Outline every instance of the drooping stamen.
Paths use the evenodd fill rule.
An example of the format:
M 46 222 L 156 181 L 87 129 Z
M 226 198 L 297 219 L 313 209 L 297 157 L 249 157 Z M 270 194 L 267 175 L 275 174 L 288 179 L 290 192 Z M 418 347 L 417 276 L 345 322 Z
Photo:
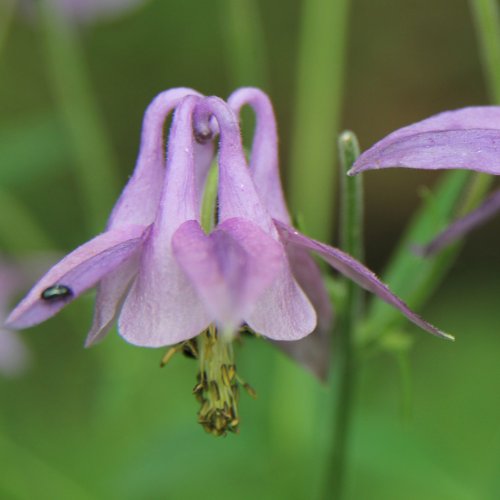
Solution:
M 238 432 L 239 421 L 237 404 L 238 398 L 238 384 L 234 362 L 232 343 L 218 336 L 216 327 L 212 325 L 198 337 L 200 366 L 197 384 L 192 391 L 202 406 L 198 414 L 198 421 L 208 433 L 218 436 L 225 435 L 229 432 Z
M 190 340 L 177 344 L 169 348 L 168 350 L 162 358 L 160 362 L 160 367 L 164 367 L 172 358 L 177 352 L 181 352 L 187 357 L 191 358 L 198 359 L 199 355 L 198 352 L 196 339 L 190 339 Z
M 215 325 L 211 325 L 197 337 L 170 347 L 161 360 L 160 367 L 165 366 L 179 351 L 188 357 L 199 359 L 200 369 L 197 375 L 197 382 L 193 389 L 194 396 L 201 405 L 198 415 L 198 421 L 207 432 L 215 436 L 225 436 L 228 432 L 239 433 L 239 420 L 238 409 L 239 391 L 241 386 L 253 399 L 257 397 L 256 391 L 237 374 L 233 351 L 233 338 L 218 333 Z M 247 327 L 241 327 L 240 334 L 245 330 L 249 333 L 254 333 Z
M 198 376 L 198 381 L 193 390 L 195 396 L 202 406 L 198 414 L 198 421 L 208 433 L 218 436 L 226 435 L 228 432 L 239 433 L 239 419 L 238 410 L 239 388 L 241 384 L 252 397 L 255 397 L 255 391 L 237 375 L 234 360 L 232 341 L 217 333 L 216 327 L 212 325 L 198 337 L 200 368 Z

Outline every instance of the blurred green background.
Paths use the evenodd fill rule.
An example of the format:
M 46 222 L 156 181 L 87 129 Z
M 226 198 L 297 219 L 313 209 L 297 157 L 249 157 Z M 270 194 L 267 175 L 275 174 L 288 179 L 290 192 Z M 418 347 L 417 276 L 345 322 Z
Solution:
M 161 371 L 158 367 L 163 351 L 134 348 L 113 333 L 99 346 L 85 351 L 82 346 L 91 318 L 93 296 L 89 294 L 43 325 L 21 334 L 32 353 L 32 365 L 20 378 L 0 378 L 0 499 L 231 499 L 308 499 L 320 496 L 326 470 L 325 455 L 328 445 L 330 396 L 326 388 L 263 341 L 250 338 L 237 351 L 239 371 L 258 391 L 258 401 L 241 398 L 242 434 L 219 439 L 206 435 L 196 421 L 197 404 L 190 392 L 195 380 L 196 364 L 179 356 Z M 412 328 L 415 345 L 410 355 L 410 380 L 403 379 L 396 357 L 388 353 L 363 359 L 358 379 L 346 498 L 352 499 L 481 500 L 500 498 L 500 362 L 499 314 L 499 218 L 471 236 L 450 274 L 423 312 L 426 318 L 458 337 L 455 344 L 442 342 Z M 94 96 L 119 169 L 121 187 L 135 166 L 143 110 L 158 91 L 177 86 L 190 86 L 206 94 L 227 96 L 237 84 L 263 84 L 273 101 L 278 118 L 283 179 L 290 161 L 295 75 L 303 4 L 296 0 L 251 3 L 262 20 L 260 55 L 264 72 L 242 81 L 232 62 L 228 9 L 234 1 L 152 0 L 117 16 L 73 26 Z M 356 131 L 364 149 L 393 129 L 443 110 L 489 103 L 468 3 L 457 0 L 414 2 L 352 0 L 348 30 L 341 126 Z M 54 89 L 44 30 L 36 16 L 15 14 L 0 52 L 0 189 L 19 200 L 52 241 L 46 248 L 11 220 L 8 199 L 1 195 L 0 243 L 8 254 L 50 249 L 64 253 L 94 234 L 85 224 L 85 205 L 80 196 L 69 132 Z M 380 272 L 419 200 L 422 186 L 431 186 L 439 174 L 392 170 L 365 175 L 367 264 Z M 102 229 L 115 199 L 109 196 L 99 218 Z M 303 123 L 304 131 L 315 123 Z

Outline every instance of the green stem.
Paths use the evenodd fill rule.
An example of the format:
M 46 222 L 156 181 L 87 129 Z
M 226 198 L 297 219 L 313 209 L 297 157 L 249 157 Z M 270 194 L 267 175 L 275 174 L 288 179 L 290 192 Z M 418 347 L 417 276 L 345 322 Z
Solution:
M 17 198 L 8 192 L 0 189 L 0 239 L 3 251 L 7 251 L 13 254 L 26 253 L 36 251 L 46 251 L 55 247 L 37 222 L 33 218 L 31 214 L 17 199 Z
M 340 119 L 349 0 L 323 1 L 325 0 L 305 0 L 302 4 L 302 21 L 297 74 L 296 96 L 294 106 L 294 122 L 292 134 L 292 147 L 290 159 L 289 184 L 291 204 L 295 213 L 301 216 L 310 235 L 323 241 L 329 241 L 333 230 L 335 178 L 335 143 Z
M 477 207 L 483 199 L 486 194 L 489 190 L 495 178 L 494 176 L 480 173 L 474 173 L 467 187 L 467 192 L 459 207 L 457 211 L 459 216 L 462 216 L 468 213 Z
M 207 234 L 210 233 L 216 224 L 216 212 L 218 188 L 218 167 L 216 163 L 213 163 L 210 168 L 208 174 L 202 201 L 201 218 L 201 223 L 202 227 Z
M 432 240 L 438 232 L 448 225 L 451 220 L 472 210 L 478 205 L 494 180 L 494 176 L 462 171 L 455 171 L 444 174 L 439 184 L 421 207 L 408 227 L 395 252 L 383 277 L 386 282 L 391 284 L 391 289 L 400 296 L 413 308 L 417 308 L 427 300 L 442 280 L 457 257 L 460 244 L 446 250 L 433 257 L 421 259 L 408 250 L 415 244 L 425 244 Z M 479 46 L 488 87 L 493 101 L 500 105 L 500 28 L 498 6 L 496 0 L 469 0 L 474 19 Z M 389 329 L 397 327 L 405 320 L 396 310 L 379 300 L 374 300 L 371 305 L 362 341 L 367 342 L 378 339 Z
M 353 132 L 345 131 L 340 135 L 338 143 L 342 169 L 341 182 L 341 211 L 340 215 L 341 221 L 341 247 L 352 256 L 359 260 L 363 260 L 364 256 L 363 233 L 363 183 L 362 176 L 351 176 L 344 175 L 354 163 L 360 153 L 357 139 Z M 361 289 L 348 279 L 349 287 L 357 291 Z
M 470 0 L 470 6 L 474 22 L 477 39 L 487 86 L 491 101 L 496 104 L 500 104 L 500 14 L 497 0 Z M 463 205 L 462 209 L 462 213 L 466 213 L 477 206 L 491 186 L 494 176 L 483 174 L 476 174 L 469 191 L 468 196 Z
M 470 6 L 474 20 L 481 58 L 488 88 L 490 95 L 494 103 L 500 104 L 500 18 L 498 4 L 497 0 L 470 0 Z
M 225 45 L 227 58 L 232 83 L 237 87 L 242 86 L 257 86 L 263 88 L 268 88 L 268 75 L 266 63 L 267 59 L 266 54 L 265 40 L 258 3 L 253 0 L 221 0 L 222 26 L 226 41 Z
M 355 385 L 356 363 L 354 345 L 354 336 L 362 310 L 362 290 L 349 280 L 346 283 L 346 294 L 345 305 L 340 322 L 340 334 L 337 338 L 334 363 L 331 364 L 338 367 L 333 375 L 338 392 L 335 408 L 335 423 L 333 434 L 331 461 L 331 465 L 327 473 L 327 486 L 325 498 L 342 499 L 346 474 Z M 344 251 L 359 259 L 363 257 L 363 244 L 362 225 L 363 217 L 362 194 L 362 180 L 358 177 L 349 177 L 345 175 L 359 155 L 359 147 L 355 135 L 351 132 L 343 132 L 339 139 L 339 149 L 341 161 L 341 246 Z
M 6 191 L 0 189 L 0 236 L 3 251 L 8 251 L 15 254 L 21 251 L 48 250 L 51 246 L 49 239 L 24 206 L 21 205 L 15 196 Z M 0 54 L 6 41 L 17 2 L 16 0 L 7 0 L 0 5 Z M 20 232 L 19 228 L 24 228 Z
M 103 121 L 93 95 L 85 66 L 81 47 L 76 33 L 70 23 L 65 20 L 57 9 L 51 7 L 51 1 L 41 0 L 39 11 L 43 34 L 43 41 L 49 78 L 56 101 L 68 132 L 68 136 L 74 150 L 76 173 L 84 207 L 88 230 L 93 233 L 103 228 L 107 215 L 118 190 L 118 175 L 115 161 Z

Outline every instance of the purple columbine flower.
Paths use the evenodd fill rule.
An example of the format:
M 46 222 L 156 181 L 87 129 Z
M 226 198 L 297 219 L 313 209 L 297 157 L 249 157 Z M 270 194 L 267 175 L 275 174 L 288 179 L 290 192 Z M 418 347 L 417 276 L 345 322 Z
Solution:
M 257 109 L 258 120 L 250 169 L 245 161 L 237 117 L 229 105 L 217 97 L 204 98 L 185 88 L 162 93 L 148 108 L 144 123 L 141 149 L 135 172 L 114 209 L 106 231 L 72 252 L 46 274 L 11 314 L 7 321 L 11 327 L 22 328 L 36 324 L 50 317 L 90 287 L 98 285 L 94 323 L 86 344 L 101 339 L 118 316 L 118 331 L 127 341 L 140 346 L 154 347 L 176 344 L 165 357 L 182 348 L 200 359 L 199 381 L 194 392 L 202 404 L 198 418 L 207 431 L 218 435 L 237 430 L 239 421 L 236 404 L 238 385 L 248 386 L 236 374 L 230 339 L 242 325 L 272 340 L 287 341 L 301 339 L 314 331 L 318 323 L 317 312 L 326 311 L 325 295 L 317 270 L 308 254 L 313 250 L 336 269 L 399 309 L 413 322 L 434 335 L 449 337 L 416 315 L 363 265 L 341 251 L 301 235 L 291 225 L 279 182 L 275 125 L 270 104 L 256 90 L 244 89 L 231 97 L 230 102 L 235 109 L 248 102 Z M 206 233 L 201 225 L 201 199 L 209 164 L 213 154 L 212 139 L 215 129 L 219 132 L 219 169 L 217 217 L 213 228 Z M 166 168 L 163 159 L 162 134 L 165 115 L 176 106 L 170 133 Z
M 371 147 L 360 156 L 348 174 L 352 175 L 369 170 L 385 168 L 406 168 L 431 170 L 444 169 L 468 169 L 500 176 L 500 106 L 479 106 L 444 112 L 395 131 Z M 491 195 L 475 210 L 451 224 L 430 243 L 418 251 L 425 255 L 433 254 L 455 241 L 488 220 L 500 210 L 500 192 L 496 192 Z

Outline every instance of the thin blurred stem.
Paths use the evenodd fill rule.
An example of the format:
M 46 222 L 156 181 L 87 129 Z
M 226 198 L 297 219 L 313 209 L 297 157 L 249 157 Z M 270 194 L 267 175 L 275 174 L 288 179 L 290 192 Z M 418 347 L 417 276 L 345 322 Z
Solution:
M 411 250 L 416 245 L 424 245 L 431 241 L 440 230 L 456 217 L 458 207 L 470 182 L 471 172 L 457 170 L 445 174 L 431 194 L 426 197 L 408 225 L 393 254 L 383 275 L 383 281 L 390 284 L 392 291 L 404 299 L 413 308 L 418 309 L 430 296 L 441 282 L 457 256 L 458 246 L 452 247 L 434 256 L 424 259 Z M 380 300 L 373 300 L 370 304 L 365 328 L 360 329 L 358 337 L 361 344 L 367 345 L 375 341 L 379 341 L 388 330 L 397 328 L 406 321 L 396 310 Z
M 0 3 L 0 54 L 1 54 L 5 44 L 11 25 L 17 1 L 15 0 L 5 0 Z
M 117 193 L 118 179 L 116 163 L 103 121 L 93 95 L 77 34 L 71 25 L 55 7 L 51 7 L 51 0 L 41 0 L 39 10 L 43 33 L 43 41 L 49 78 L 58 107 L 63 118 L 74 150 L 76 171 L 88 228 L 90 232 L 102 229 L 107 214 Z
M 256 86 L 268 89 L 268 77 L 265 39 L 258 4 L 255 0 L 221 0 L 222 26 L 226 40 L 225 47 L 232 82 L 236 87 L 243 86 Z
M 301 214 L 309 235 L 324 241 L 329 241 L 333 230 L 335 189 L 335 143 L 340 119 L 349 0 L 326 1 L 322 0 L 303 0 L 302 5 L 302 21 L 296 83 L 296 94 L 294 106 L 294 121 L 289 176 L 290 198 L 294 213 Z
M 325 491 L 325 498 L 341 499 L 343 494 L 348 458 L 348 453 L 355 385 L 356 363 L 354 345 L 354 336 L 361 313 L 363 296 L 361 288 L 355 286 L 353 282 L 347 279 L 345 306 L 340 322 L 340 334 L 337 339 L 333 366 L 338 366 L 334 377 L 338 390 L 337 399 L 335 403 L 335 425 L 333 433 L 331 464 L 327 474 L 327 487 Z M 344 251 L 359 259 L 363 257 L 363 242 L 362 227 L 363 223 L 362 184 L 361 176 L 349 177 L 345 174 L 352 166 L 359 154 L 359 147 L 355 135 L 351 132 L 343 132 L 339 139 L 339 150 L 341 162 L 341 246 Z
M 474 22 L 477 39 L 487 86 L 491 101 L 496 104 L 500 104 L 500 12 L 497 0 L 470 0 L 469 2 Z M 471 184 L 468 195 L 461 208 L 461 214 L 466 213 L 476 207 L 489 189 L 494 179 L 494 176 L 483 174 L 476 174 Z
M 466 194 L 457 211 L 459 216 L 462 216 L 468 213 L 478 206 L 489 190 L 495 178 L 491 175 L 478 173 L 474 173 L 469 183 Z
M 15 254 L 36 251 L 46 251 L 55 247 L 48 237 L 34 219 L 29 211 L 18 201 L 16 197 L 9 193 L 0 189 L 0 240 L 2 243 L 2 249 Z M 18 230 L 22 227 L 22 231 Z
M 340 135 L 338 143 L 341 162 L 341 211 L 340 215 L 341 223 L 341 247 L 352 256 L 359 260 L 363 260 L 364 256 L 363 231 L 363 181 L 362 176 L 351 176 L 344 175 L 354 163 L 360 153 L 357 139 L 353 132 L 345 131 Z M 362 290 L 350 280 L 346 281 L 353 290 L 359 291 Z
M 473 15 L 484 72 L 490 96 L 494 103 L 500 104 L 500 20 L 499 9 L 497 0 L 470 0 L 470 7 Z
M 0 236 L 3 251 L 8 251 L 14 254 L 24 250 L 30 251 L 35 250 L 48 250 L 51 246 L 49 239 L 40 227 L 32 217 L 28 210 L 20 203 L 14 195 L 0 189 Z M 5 0 L 0 6 L 0 55 L 6 41 L 17 2 L 16 0 Z M 19 228 L 24 228 L 20 232 Z
M 460 245 L 449 248 L 430 258 L 421 259 L 408 250 L 415 244 L 425 244 L 432 240 L 438 232 L 456 217 L 468 213 L 479 204 L 494 180 L 494 176 L 462 171 L 444 173 L 441 183 L 434 189 L 433 195 L 423 202 L 421 207 L 406 231 L 389 263 L 388 268 L 384 274 L 384 281 L 389 282 L 394 292 L 404 298 L 411 307 L 417 308 L 427 300 L 445 276 L 457 256 Z M 500 105 L 500 21 L 497 0 L 470 0 L 471 11 L 474 17 L 477 36 L 487 83 L 493 101 Z M 364 342 L 379 338 L 390 328 L 396 328 L 404 319 L 382 301 L 373 301 L 369 313 L 365 331 L 362 340 Z
M 203 196 L 201 214 L 201 224 L 204 230 L 208 233 L 212 230 L 215 225 L 217 200 L 218 178 L 218 170 L 217 165 L 213 164 L 210 169 L 207 178 L 205 189 Z

